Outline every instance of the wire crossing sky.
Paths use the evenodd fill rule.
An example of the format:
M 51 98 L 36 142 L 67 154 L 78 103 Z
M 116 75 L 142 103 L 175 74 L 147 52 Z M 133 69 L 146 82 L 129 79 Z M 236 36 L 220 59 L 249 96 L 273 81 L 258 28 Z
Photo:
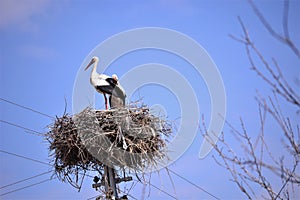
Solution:
M 1 189 L 15 185 L 28 180 L 36 178 L 49 173 L 53 172 L 53 170 L 50 170 L 30 177 L 2 186 L 0 188 Z M 208 194 L 212 197 L 216 199 L 220 199 L 199 186 L 185 178 L 171 169 L 166 169 L 168 170 L 176 176 L 180 177 L 180 178 L 194 186 L 200 190 L 201 190 Z M 52 180 L 52 178 L 50 178 L 45 180 L 19 188 L 10 191 L 2 194 L 0 194 L 0 196 L 4 196 L 8 194 L 12 193 L 31 187 L 47 182 Z M 37 160 L 33 158 L 27 157 L 10 152 L 5 151 L 0 149 L 0 152 L 28 160 L 39 163 L 52 166 L 51 165 L 51 164 L 41 161 Z M 2 101 L 8 102 L 13 105 L 28 110 L 32 111 L 41 115 L 47 116 L 51 118 L 53 118 L 48 115 L 40 112 L 28 107 L 9 101 L 1 98 Z M 43 134 L 38 132 L 18 125 L 1 120 L 0 121 L 0 122 L 9 124 L 14 126 L 25 130 L 26 131 L 34 132 L 40 134 Z M 151 186 L 173 198 L 173 199 L 177 199 L 176 197 L 160 188 L 150 183 L 149 182 L 150 186 Z M 132 195 L 131 197 L 135 199 Z M 137 181 L 139 180 L 134 180 Z
M 47 132 L 49 124 L 53 123 L 56 116 L 62 116 L 64 112 L 72 113 L 72 96 L 77 73 L 87 56 L 98 45 L 112 36 L 128 30 L 147 27 L 157 27 L 174 30 L 189 36 L 205 49 L 218 68 L 226 91 L 226 121 L 235 126 L 239 126 L 241 117 L 250 133 L 259 133 L 258 105 L 254 98 L 258 93 L 269 94 L 269 87 L 251 70 L 243 44 L 232 39 L 229 35 L 239 37 L 243 33 L 237 18 L 238 16 L 242 19 L 249 34 L 256 45 L 268 60 L 275 58 L 280 65 L 284 65 L 282 72 L 295 90 L 299 88 L 299 61 L 290 50 L 274 40 L 260 22 L 248 2 L 231 0 L 215 1 L 180 0 L 126 1 L 66 0 L 60 1 L 38 0 L 1 0 L 0 5 L 0 79 L 1 83 L 0 106 L 0 178 L 0 191 L 1 199 L 71 199 L 87 199 L 101 195 L 91 187 L 95 173 L 89 173 L 85 179 L 80 192 L 68 184 L 60 182 L 50 173 L 52 169 L 48 149 L 48 142 L 42 137 L 36 137 Z M 178 160 L 169 166 L 170 174 L 165 169 L 151 175 L 151 185 L 145 186 L 139 182 L 130 190 L 131 183 L 122 185 L 120 189 L 125 195 L 128 190 L 132 199 L 216 199 L 241 199 L 246 198 L 230 180 L 230 176 L 226 170 L 217 165 L 212 157 L 213 152 L 203 159 L 198 159 L 199 149 L 204 138 L 198 130 L 191 145 Z M 133 51 L 123 55 L 106 66 L 105 71 L 98 71 L 109 75 L 117 74 L 121 81 L 135 67 L 154 63 L 169 67 L 187 80 L 195 93 L 199 110 L 199 116 L 203 116 L 205 122 L 209 123 L 211 116 L 211 103 L 209 91 L 205 81 L 188 61 L 172 53 L 160 50 L 146 49 Z M 135 91 L 127 102 L 136 101 L 142 98 L 144 104 L 158 108 L 176 125 L 180 124 L 181 116 L 181 105 L 176 96 L 168 88 L 153 84 L 147 84 Z M 283 2 L 278 0 L 272 1 L 253 1 L 275 31 L 282 31 Z M 291 0 L 289 7 L 288 24 L 290 35 L 296 45 L 300 46 L 299 21 L 300 2 Z M 109 45 L 101 55 L 97 55 L 100 59 L 99 64 L 104 65 L 107 55 L 118 50 Z M 292 107 L 281 107 L 285 114 L 290 114 L 292 121 L 299 121 L 299 116 L 292 112 Z M 94 106 L 98 109 L 104 109 L 103 97 L 96 94 Z M 163 78 L 180 87 L 180 81 L 164 76 Z M 276 128 L 271 125 L 264 127 L 272 134 Z M 276 149 L 277 143 L 274 142 L 274 150 L 280 155 L 280 149 Z M 146 73 L 139 78 L 151 79 Z M 224 128 L 225 138 L 229 130 Z M 281 139 L 271 135 L 270 139 Z M 262 192 L 257 187 L 257 193 Z M 157 77 L 161 74 L 157 70 Z M 86 99 L 86 95 L 79 98 Z M 87 90 L 93 90 L 92 86 Z

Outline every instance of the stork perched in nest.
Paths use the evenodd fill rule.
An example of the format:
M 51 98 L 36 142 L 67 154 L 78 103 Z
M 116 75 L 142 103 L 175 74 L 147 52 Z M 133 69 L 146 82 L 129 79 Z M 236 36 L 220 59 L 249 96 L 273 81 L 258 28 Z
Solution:
M 97 73 L 97 68 L 99 60 L 99 58 L 95 56 L 94 56 L 86 67 L 85 70 L 86 70 L 93 64 L 94 64 L 92 70 L 90 78 L 90 83 L 95 87 L 96 91 L 104 95 L 106 109 L 108 109 L 108 106 L 106 94 L 110 95 L 109 96 L 109 100 L 110 108 L 116 108 L 125 106 L 125 100 L 126 96 L 125 91 L 119 83 L 117 75 L 113 74 L 111 77 L 107 75 Z

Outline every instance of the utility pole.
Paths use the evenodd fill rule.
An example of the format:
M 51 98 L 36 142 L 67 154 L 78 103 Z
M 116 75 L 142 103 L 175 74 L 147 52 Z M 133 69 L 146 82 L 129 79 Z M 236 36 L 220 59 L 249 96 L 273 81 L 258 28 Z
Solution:
M 115 176 L 115 169 L 111 167 L 107 166 L 104 166 L 104 174 L 102 178 L 100 183 L 96 183 L 92 184 L 92 187 L 97 189 L 98 188 L 102 186 L 106 187 L 105 188 L 106 198 L 108 200 L 115 199 L 113 200 L 118 200 L 118 194 L 116 185 L 119 183 L 124 182 L 131 181 L 132 179 L 132 177 L 126 177 L 120 178 Z
M 105 168 L 107 172 L 107 176 L 109 188 L 109 190 L 105 190 L 107 191 L 105 192 L 110 191 L 108 192 L 110 196 L 114 197 L 114 199 L 118 199 L 118 194 L 116 189 L 115 174 L 114 169 L 110 167 L 106 166 L 105 167 Z
M 119 200 L 118 195 L 116 184 L 123 182 L 132 181 L 132 177 L 125 177 L 125 173 L 123 178 L 116 178 L 115 175 L 115 169 L 106 165 L 104 165 L 104 175 L 102 178 L 100 183 L 98 183 L 92 184 L 92 187 L 97 189 L 98 188 L 102 186 L 106 187 L 105 188 L 105 195 L 107 200 Z M 106 106 L 106 110 L 108 110 L 108 109 Z M 108 103 L 106 102 L 105 102 L 106 104 Z M 106 98 L 105 99 L 106 101 Z

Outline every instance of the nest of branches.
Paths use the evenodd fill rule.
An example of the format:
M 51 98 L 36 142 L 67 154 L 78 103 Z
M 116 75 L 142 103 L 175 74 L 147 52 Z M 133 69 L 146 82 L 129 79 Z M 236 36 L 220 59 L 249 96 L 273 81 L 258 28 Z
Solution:
M 132 169 L 136 171 L 142 171 L 149 167 L 156 166 L 159 160 L 166 157 L 166 153 L 164 150 L 168 138 L 172 132 L 171 125 L 165 120 L 151 114 L 147 106 L 133 106 L 124 108 L 107 110 L 94 110 L 88 107 L 80 113 L 73 116 L 65 114 L 61 117 L 57 117 L 54 123 L 50 127 L 50 131 L 45 135 L 50 144 L 49 150 L 53 160 L 55 172 L 60 180 L 70 182 L 73 186 L 78 187 L 78 177 L 83 175 L 87 171 L 91 171 L 96 170 L 101 173 L 104 165 L 115 167 Z

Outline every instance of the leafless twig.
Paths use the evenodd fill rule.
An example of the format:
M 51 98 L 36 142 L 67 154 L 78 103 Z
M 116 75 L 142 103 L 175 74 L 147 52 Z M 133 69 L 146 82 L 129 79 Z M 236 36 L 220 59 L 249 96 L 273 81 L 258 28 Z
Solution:
M 270 24 L 265 18 L 253 1 L 254 0 L 248 0 L 255 14 L 259 19 L 260 21 L 270 34 L 270 35 L 276 39 L 289 47 L 299 59 L 300 57 L 300 53 L 299 48 L 297 48 L 294 42 L 290 39 L 288 25 L 289 5 L 289 0 L 284 0 L 283 13 L 282 21 L 283 31 L 284 34 L 283 35 L 275 31 Z
M 240 121 L 241 128 L 237 129 L 233 125 L 226 121 L 226 124 L 229 128 L 232 136 L 241 146 L 235 149 L 222 132 L 217 144 L 214 144 L 212 139 L 207 133 L 205 124 L 203 119 L 204 131 L 201 132 L 204 136 L 213 146 L 218 155 L 213 157 L 216 163 L 223 167 L 230 173 L 232 180 L 238 187 L 242 193 L 246 195 L 249 199 L 257 198 L 276 199 L 288 199 L 292 198 L 296 191 L 300 191 L 300 176 L 299 172 L 300 150 L 300 138 L 299 123 L 289 117 L 282 111 L 281 104 L 286 103 L 294 105 L 295 111 L 295 115 L 300 107 L 300 99 L 298 90 L 293 89 L 281 71 L 282 68 L 274 57 L 270 62 L 256 46 L 252 40 L 246 27 L 240 17 L 238 19 L 243 33 L 242 37 L 238 37 L 230 35 L 231 38 L 245 45 L 246 54 L 252 69 L 271 89 L 272 95 L 264 97 L 258 93 L 256 100 L 258 104 L 258 115 L 260 126 L 257 137 L 252 138 L 254 133 L 249 133 L 242 119 Z M 288 0 L 284 0 L 282 23 L 283 31 L 283 35 L 276 32 L 256 6 L 252 0 L 248 0 L 255 14 L 270 34 L 270 35 L 289 47 L 296 56 L 300 59 L 300 53 L 294 42 L 290 39 L 288 24 L 289 4 Z M 267 140 L 271 134 L 281 139 L 282 146 L 277 147 L 282 150 L 282 155 L 277 154 L 269 147 L 274 141 Z M 268 133 L 265 125 L 271 121 L 278 129 L 273 133 Z M 256 196 L 255 187 L 259 186 L 264 191 L 259 198 Z M 279 100 L 280 96 L 285 101 Z

